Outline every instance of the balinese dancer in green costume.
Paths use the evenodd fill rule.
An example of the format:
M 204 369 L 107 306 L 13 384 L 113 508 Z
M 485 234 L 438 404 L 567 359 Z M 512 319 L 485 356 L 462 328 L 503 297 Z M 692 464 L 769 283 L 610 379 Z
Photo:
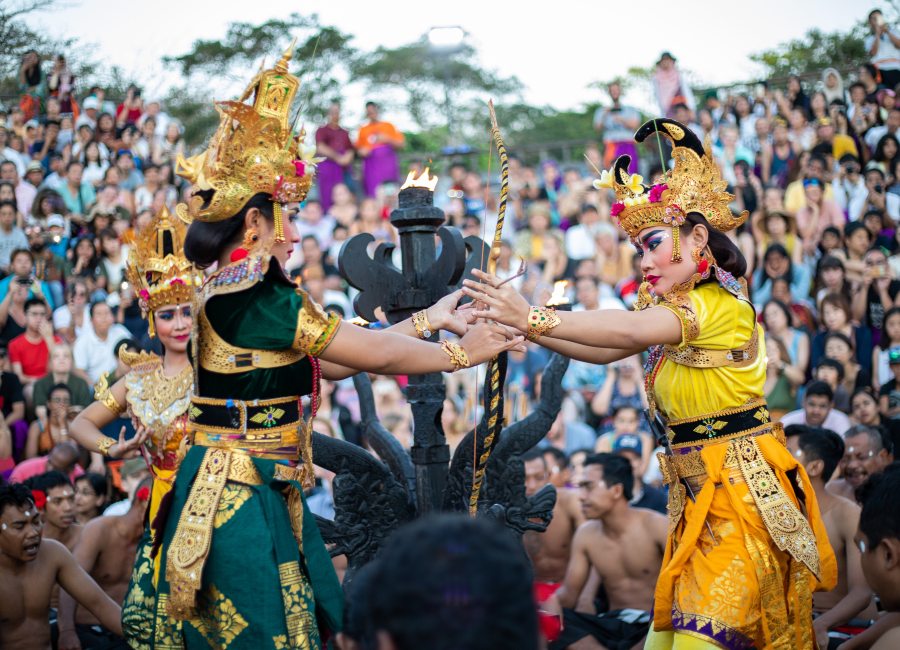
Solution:
M 288 52 L 273 68 L 259 72 L 238 101 L 218 103 L 222 120 L 205 153 L 180 161 L 176 171 L 193 185 L 190 201 L 176 212 L 189 225 L 184 255 L 201 269 L 217 265 L 195 298 L 193 352 L 196 382 L 189 412 L 190 447 L 180 465 L 159 550 L 161 568 L 155 606 L 156 623 L 152 648 L 322 648 L 327 637 L 341 628 L 342 593 L 318 529 L 303 500 L 303 486 L 312 479 L 311 428 L 303 421 L 300 397 L 311 393 L 314 405 L 319 377 L 346 376 L 358 370 L 389 374 L 411 374 L 453 370 L 483 362 L 501 351 L 521 346 L 522 337 L 510 337 L 505 327 L 484 323 L 469 325 L 459 343 L 430 343 L 413 338 L 429 327 L 423 312 L 389 332 L 374 332 L 342 323 L 338 315 L 327 314 L 284 275 L 283 267 L 298 239 L 292 223 L 284 218 L 281 204 L 303 200 L 314 178 L 314 162 L 303 158 L 289 122 L 289 111 L 300 82 L 287 72 Z

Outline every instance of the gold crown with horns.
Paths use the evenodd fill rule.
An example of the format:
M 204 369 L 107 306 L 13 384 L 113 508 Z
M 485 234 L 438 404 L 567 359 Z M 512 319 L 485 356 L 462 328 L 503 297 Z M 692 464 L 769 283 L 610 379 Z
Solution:
M 192 302 L 195 287 L 202 285 L 203 277 L 194 272 L 194 268 L 184 255 L 185 224 L 171 216 L 165 205 L 147 226 L 136 234 L 134 243 L 129 251 L 125 273 L 149 322 L 152 336 L 154 330 L 152 312 L 165 305 L 177 305 Z
M 311 187 L 315 173 L 315 160 L 303 154 L 299 142 L 303 134 L 295 138 L 288 114 L 301 82 L 287 71 L 294 44 L 292 43 L 273 68 L 259 71 L 237 101 L 216 102 L 220 122 L 205 151 L 189 158 L 178 156 L 175 172 L 192 183 L 191 196 L 187 203 L 177 205 L 176 214 L 184 221 L 218 222 L 231 217 L 241 210 L 250 198 L 259 193 L 269 194 L 277 204 L 303 201 Z M 252 105 L 244 102 L 253 95 Z
M 726 191 L 727 184 L 710 152 L 709 144 L 703 145 L 697 135 L 686 126 L 672 119 L 661 118 L 651 120 L 642 125 L 633 137 L 639 144 L 654 132 L 667 137 L 673 142 L 674 168 L 665 173 L 661 182 L 649 187 L 643 184 L 643 177 L 627 172 L 631 159 L 629 155 L 622 155 L 615 162 L 611 170 L 603 171 L 599 180 L 594 182 L 595 187 L 613 189 L 617 200 L 612 206 L 611 214 L 630 237 L 634 238 L 644 229 L 654 226 L 670 226 L 673 231 L 673 261 L 681 260 L 678 230 L 690 213 L 696 213 L 705 218 L 710 227 L 722 232 L 726 232 L 740 226 L 748 216 L 746 210 L 736 217 L 729 207 L 735 196 Z

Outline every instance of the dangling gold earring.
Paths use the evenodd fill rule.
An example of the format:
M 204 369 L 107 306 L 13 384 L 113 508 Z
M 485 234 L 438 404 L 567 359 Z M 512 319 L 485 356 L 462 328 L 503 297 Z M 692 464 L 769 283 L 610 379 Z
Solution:
M 682 258 L 680 246 L 680 227 L 673 223 L 672 228 L 672 241 L 673 241 L 671 262 L 681 262 Z
M 274 233 L 274 242 L 278 244 L 283 243 L 286 241 L 284 229 L 282 207 L 280 203 L 276 201 L 273 205 Z
M 153 311 L 149 311 L 147 320 L 148 322 L 148 334 L 150 338 L 156 338 L 155 325 L 155 314 Z
M 691 250 L 691 255 L 694 262 L 699 265 L 702 256 L 702 252 L 699 248 L 695 248 Z

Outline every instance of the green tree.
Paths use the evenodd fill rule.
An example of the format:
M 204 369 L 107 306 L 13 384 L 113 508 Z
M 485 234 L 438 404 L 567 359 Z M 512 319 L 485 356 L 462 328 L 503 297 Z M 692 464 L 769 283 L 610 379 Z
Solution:
M 54 4 L 54 0 L 5 0 L 0 3 L 0 76 L 7 77 L 13 77 L 17 75 L 22 55 L 31 48 L 43 54 L 53 44 L 47 36 L 30 28 L 24 19 L 27 15 L 48 9 Z
M 65 54 L 69 66 L 79 80 L 81 86 L 87 81 L 92 81 L 101 68 L 91 57 L 87 49 L 83 47 L 74 39 L 56 39 L 43 32 L 32 29 L 25 20 L 26 16 L 50 11 L 56 3 L 56 0 L 0 0 L 0 95 L 7 101 L 19 95 L 19 70 L 23 55 L 30 50 L 35 50 L 44 62 L 42 67 L 46 73 L 49 68 L 47 61 L 54 55 L 60 53 Z
M 339 97 L 341 87 L 348 77 L 348 67 L 357 53 L 350 43 L 352 37 L 331 26 L 322 25 L 316 13 L 306 16 L 292 12 L 287 18 L 275 18 L 256 25 L 244 22 L 230 23 L 222 39 L 196 40 L 189 51 L 181 55 L 164 57 L 164 63 L 175 66 L 188 81 L 187 86 L 196 86 L 190 81 L 198 76 L 221 77 L 224 70 L 231 70 L 223 76 L 234 81 L 246 80 L 248 70 L 257 66 L 265 59 L 271 64 L 289 44 L 291 35 L 299 35 L 292 63 L 292 71 L 300 77 L 301 83 L 296 110 L 301 112 L 301 119 L 307 123 L 317 123 L 323 119 L 329 102 Z M 175 111 L 184 114 L 191 123 L 192 108 L 199 91 L 190 92 L 185 107 L 176 107 Z M 193 132 L 209 122 L 211 113 L 205 110 L 197 119 L 197 124 L 186 125 L 186 130 Z M 177 101 L 179 94 L 173 92 L 172 99 Z
M 751 60 L 765 67 L 766 76 L 770 78 L 786 77 L 791 74 L 802 74 L 820 73 L 826 64 L 822 62 L 835 63 L 845 71 L 868 61 L 868 55 L 864 47 L 864 39 L 869 30 L 867 24 L 861 21 L 847 31 L 824 32 L 818 29 L 809 30 L 803 37 L 783 43 L 771 49 L 761 51 L 750 56 Z
M 429 131 L 439 125 L 448 126 L 454 135 L 465 140 L 476 139 L 486 132 L 487 112 L 483 102 L 485 97 L 493 97 L 497 104 L 517 96 L 521 83 L 514 77 L 505 77 L 479 66 L 476 49 L 464 43 L 452 53 L 443 53 L 431 47 L 425 37 L 416 42 L 395 48 L 378 47 L 374 52 L 359 55 L 352 67 L 352 80 L 364 82 L 370 92 L 390 97 L 397 92 L 401 94 L 403 107 L 422 131 Z M 479 108 L 473 110 L 473 99 L 480 100 Z M 477 128 L 471 129 L 471 124 L 479 124 Z

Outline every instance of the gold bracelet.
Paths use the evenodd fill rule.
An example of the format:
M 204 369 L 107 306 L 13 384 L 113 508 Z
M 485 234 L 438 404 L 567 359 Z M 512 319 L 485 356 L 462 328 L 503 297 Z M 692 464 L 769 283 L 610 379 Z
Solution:
M 97 443 L 97 450 L 101 455 L 105 457 L 109 457 L 109 451 L 112 445 L 116 444 L 118 442 L 116 440 L 107 436 L 102 436 Z
M 527 338 L 532 341 L 536 341 L 540 336 L 544 335 L 562 322 L 555 309 L 546 307 L 539 307 L 531 306 L 528 317 L 528 327 Z
M 435 333 L 433 328 L 427 318 L 427 310 L 422 310 L 413 314 L 412 319 L 413 324 L 416 330 L 417 336 L 421 339 L 428 339 Z
M 440 343 L 443 350 L 450 358 L 451 363 L 454 367 L 454 372 L 462 368 L 466 368 L 470 366 L 470 361 L 466 352 L 459 344 L 445 340 Z

